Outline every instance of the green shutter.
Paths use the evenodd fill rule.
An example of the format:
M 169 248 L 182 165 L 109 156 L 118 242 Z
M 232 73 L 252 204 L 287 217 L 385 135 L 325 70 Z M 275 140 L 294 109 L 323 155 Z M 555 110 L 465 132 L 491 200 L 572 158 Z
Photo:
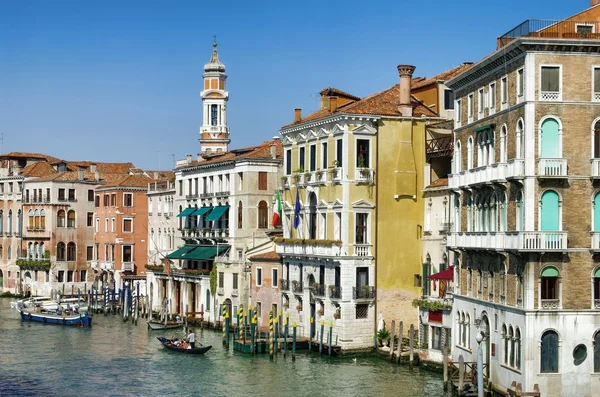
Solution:
M 559 276 L 559 272 L 558 271 L 555 267 L 549 266 L 550 267 L 546 267 L 542 272 L 542 277 L 557 277 Z
M 554 119 L 548 119 L 543 122 L 542 126 L 541 141 L 541 158 L 560 158 L 560 145 L 559 126 L 558 122 Z
M 542 336 L 541 351 L 541 373 L 558 373 L 558 335 L 552 331 L 548 331 Z
M 558 231 L 560 222 L 559 221 L 560 214 L 559 207 L 559 197 L 557 192 L 551 190 L 546 192 L 542 195 L 541 204 L 541 231 Z

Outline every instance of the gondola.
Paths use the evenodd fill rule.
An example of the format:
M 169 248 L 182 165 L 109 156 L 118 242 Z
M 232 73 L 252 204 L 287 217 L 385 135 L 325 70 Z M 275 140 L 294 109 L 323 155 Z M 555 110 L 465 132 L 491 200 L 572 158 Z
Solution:
M 213 346 L 203 346 L 199 344 L 194 348 L 182 348 L 171 344 L 171 340 L 164 337 L 157 337 L 157 338 L 165 348 L 178 352 L 188 354 L 203 354 L 210 350 Z
M 183 327 L 184 323 L 183 321 L 166 321 L 168 322 L 153 320 L 149 320 L 148 325 L 151 330 L 157 330 L 174 329 Z

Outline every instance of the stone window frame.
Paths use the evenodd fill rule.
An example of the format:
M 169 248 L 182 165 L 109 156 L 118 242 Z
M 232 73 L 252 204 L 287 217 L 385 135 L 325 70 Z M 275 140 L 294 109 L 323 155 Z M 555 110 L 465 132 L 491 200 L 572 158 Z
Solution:
M 563 64 L 539 64 L 539 74 L 538 89 L 539 95 L 538 100 L 546 102 L 559 102 L 563 100 Z M 542 82 L 542 72 L 543 68 L 559 68 L 559 85 L 558 98 L 554 100 L 543 99 Z

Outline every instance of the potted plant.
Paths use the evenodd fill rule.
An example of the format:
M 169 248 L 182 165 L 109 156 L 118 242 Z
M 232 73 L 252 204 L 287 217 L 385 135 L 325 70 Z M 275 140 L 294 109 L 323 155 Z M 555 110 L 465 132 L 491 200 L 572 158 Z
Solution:
M 320 181 L 323 175 L 323 171 L 321 170 L 317 170 L 315 174 L 317 181 Z
M 378 331 L 377 336 L 378 342 L 380 347 L 384 345 L 385 342 L 386 346 L 389 342 L 391 335 L 389 331 L 384 327 Z
M 284 301 L 283 303 L 283 307 L 286 308 L 290 307 L 289 306 L 289 301 Z
M 341 318 L 341 314 L 339 310 L 337 310 L 334 314 L 334 316 L 333 314 L 334 319 L 339 319 Z
M 304 182 L 306 183 L 310 181 L 311 179 L 311 173 L 308 171 L 307 170 L 304 174 Z
M 319 309 L 317 313 L 319 314 L 317 315 L 323 316 L 324 314 L 324 309 L 320 308 L 322 309 Z
M 281 180 L 281 185 L 284 186 L 287 184 L 288 177 L 287 176 L 283 176 L 279 179 Z
M 302 304 L 298 304 L 296 307 L 296 310 L 301 311 L 302 311 Z
M 366 298 L 370 298 L 371 287 L 367 285 L 363 285 L 362 288 L 363 297 Z
M 334 168 L 338 168 L 340 166 L 339 161 L 335 159 L 335 160 L 332 161 L 332 167 Z
M 314 282 L 312 286 L 314 290 L 317 290 L 319 288 L 320 284 L 318 282 Z

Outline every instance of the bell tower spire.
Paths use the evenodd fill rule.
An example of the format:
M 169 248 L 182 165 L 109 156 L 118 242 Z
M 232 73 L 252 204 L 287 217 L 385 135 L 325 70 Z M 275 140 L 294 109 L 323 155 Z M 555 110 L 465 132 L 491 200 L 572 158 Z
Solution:
M 216 35 L 213 42 L 213 48 L 210 60 L 204 67 L 203 79 L 204 87 L 200 94 L 203 104 L 203 123 L 200 129 L 200 136 L 199 140 L 202 154 L 224 152 L 228 150 L 229 138 L 229 129 L 227 125 L 226 107 L 229 95 L 225 88 L 225 84 L 227 77 L 225 73 L 225 66 L 219 60 L 217 48 Z

